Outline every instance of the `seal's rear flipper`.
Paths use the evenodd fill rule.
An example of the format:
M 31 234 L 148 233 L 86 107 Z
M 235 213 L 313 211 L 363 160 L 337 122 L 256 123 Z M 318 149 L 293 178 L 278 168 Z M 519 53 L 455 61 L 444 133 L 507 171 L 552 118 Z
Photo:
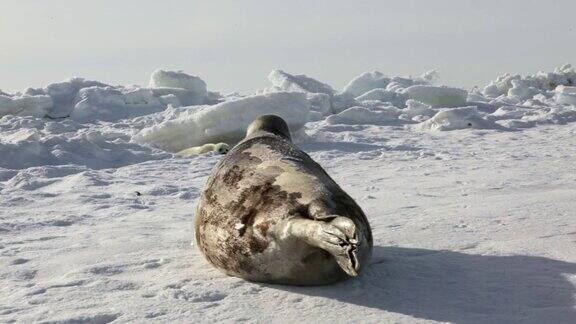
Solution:
M 294 237 L 301 239 L 311 245 L 322 249 L 333 255 L 339 266 L 350 276 L 357 276 L 360 265 L 357 254 L 357 246 L 358 242 L 355 225 L 350 219 L 343 217 L 335 216 L 332 220 L 328 222 L 305 219 L 292 219 L 288 221 L 279 234 L 283 238 Z
M 332 249 L 334 251 L 326 250 L 334 256 L 337 262 L 344 271 L 351 276 L 358 276 L 359 264 L 357 253 L 357 247 L 358 241 L 355 224 L 349 219 L 344 217 L 337 217 L 329 223 L 328 231 L 333 235 L 332 232 L 343 233 L 345 236 L 339 235 L 338 248 Z

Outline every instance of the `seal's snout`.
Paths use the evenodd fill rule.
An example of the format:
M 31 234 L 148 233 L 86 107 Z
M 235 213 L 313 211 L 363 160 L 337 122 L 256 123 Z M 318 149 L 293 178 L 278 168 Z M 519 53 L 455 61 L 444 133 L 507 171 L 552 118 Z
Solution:
M 265 132 L 270 133 L 281 136 L 291 141 L 291 136 L 289 128 L 286 122 L 280 117 L 276 115 L 262 115 L 255 119 L 249 126 L 247 130 L 246 137 L 248 137 L 256 133 L 261 132 Z

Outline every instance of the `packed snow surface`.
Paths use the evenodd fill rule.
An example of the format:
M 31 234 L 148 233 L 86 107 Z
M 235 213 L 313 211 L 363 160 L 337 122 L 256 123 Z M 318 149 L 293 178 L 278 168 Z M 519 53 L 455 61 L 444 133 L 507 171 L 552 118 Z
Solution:
M 11 94 L 0 92 L 0 322 L 104 323 L 115 322 L 271 322 L 380 323 L 385 322 L 518 323 L 573 323 L 576 316 L 576 201 L 576 113 L 573 69 L 567 64 L 549 73 L 541 72 L 531 76 L 503 75 L 479 91 L 431 85 L 439 78 L 435 70 L 416 77 L 387 76 L 380 72 L 368 72 L 357 77 L 341 92 L 311 77 L 276 70 L 271 75 L 272 87 L 250 95 L 222 95 L 209 91 L 201 78 L 180 72 L 154 71 L 149 87 L 113 86 L 77 78 Z M 321 165 L 363 208 L 373 228 L 374 255 L 359 277 L 335 285 L 320 287 L 293 287 L 253 283 L 226 276 L 209 265 L 195 247 L 192 227 L 196 203 L 209 173 L 222 156 L 214 153 L 184 158 L 171 153 L 193 146 L 241 140 L 249 121 L 268 112 L 282 116 L 300 136 L 298 145 Z

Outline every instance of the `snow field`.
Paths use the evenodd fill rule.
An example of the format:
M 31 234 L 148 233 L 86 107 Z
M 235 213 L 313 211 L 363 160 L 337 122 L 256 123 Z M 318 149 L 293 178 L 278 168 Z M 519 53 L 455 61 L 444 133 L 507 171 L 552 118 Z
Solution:
M 186 158 L 171 157 L 113 168 L 96 169 L 80 165 L 50 165 L 0 172 L 2 200 L 0 207 L 0 278 L 0 321 L 42 322 L 179 321 L 189 320 L 210 321 L 290 322 L 305 321 L 344 323 L 352 321 L 370 323 L 389 322 L 522 323 L 570 323 L 575 315 L 576 249 L 567 248 L 574 244 L 576 228 L 571 220 L 574 203 L 574 125 L 536 127 L 515 133 L 469 129 L 458 132 L 433 132 L 416 138 L 410 130 L 390 126 L 330 125 L 319 122 L 308 125 L 313 142 L 301 144 L 364 209 L 374 230 L 375 244 L 373 259 L 359 278 L 331 286 L 310 288 L 261 285 L 226 276 L 209 266 L 195 247 L 190 248 L 195 202 L 218 155 L 209 155 Z
M 271 72 L 272 87 L 254 94 L 223 96 L 208 90 L 201 78 L 180 72 L 155 71 L 148 88 L 113 86 L 77 78 L 14 94 L 0 93 L 0 322 L 189 322 L 313 322 L 572 323 L 576 315 L 576 229 L 574 222 L 576 113 L 573 68 L 564 66 L 552 72 L 523 77 L 504 75 L 480 91 L 437 86 L 436 71 L 413 77 L 386 76 L 379 72 L 364 73 L 340 91 L 304 75 L 293 75 L 279 70 Z M 243 137 L 247 124 L 260 114 L 279 114 L 305 139 L 297 144 L 317 161 L 363 208 L 372 226 L 375 242 L 374 256 L 360 277 L 332 286 L 310 288 L 261 285 L 226 276 L 211 267 L 190 243 L 194 241 L 192 229 L 196 201 L 219 154 L 183 157 L 170 153 L 207 143 L 236 142 Z

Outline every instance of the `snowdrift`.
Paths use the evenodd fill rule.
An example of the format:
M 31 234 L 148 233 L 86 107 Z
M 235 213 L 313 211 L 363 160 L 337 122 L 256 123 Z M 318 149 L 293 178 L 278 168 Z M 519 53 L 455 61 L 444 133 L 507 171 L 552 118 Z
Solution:
M 0 95 L 0 116 L 7 115 L 27 116 L 44 117 L 47 113 L 49 109 L 54 105 L 51 97 L 46 95 L 30 96 L 17 96 L 13 97 L 5 95 Z
M 415 85 L 407 88 L 403 91 L 409 98 L 434 107 L 460 107 L 466 104 L 467 96 L 467 91 L 461 89 L 445 87 L 438 87 L 423 85 Z
M 329 116 L 325 121 L 329 124 L 345 124 L 354 125 L 358 124 L 381 125 L 390 125 L 399 123 L 398 116 L 400 114 L 400 110 L 395 107 L 391 106 L 389 107 L 377 107 L 373 108 L 361 107 L 351 107 L 337 114 Z
M 169 154 L 129 142 L 131 137 L 122 132 L 111 129 L 101 128 L 97 130 L 87 128 L 71 120 L 61 121 L 51 121 L 32 117 L 10 116 L 0 117 L 0 168 L 13 169 L 23 169 L 31 167 L 53 165 L 79 165 L 94 169 L 117 167 L 155 159 L 166 158 Z
M 561 104 L 576 105 L 576 87 L 566 86 L 560 85 L 555 89 L 556 95 L 556 101 Z
M 275 90 L 284 91 L 292 91 L 310 93 L 320 93 L 330 95 L 330 96 L 335 94 L 335 90 L 330 86 L 305 75 L 292 75 L 281 70 L 274 70 L 269 74 L 268 78 Z
M 395 106 L 399 107 L 403 107 L 408 99 L 408 96 L 403 93 L 392 91 L 380 88 L 370 90 L 355 98 L 357 102 L 361 102 L 369 100 L 374 100 L 383 102 L 387 102 Z
M 184 105 L 199 105 L 207 103 L 208 97 L 207 85 L 201 78 L 178 71 L 179 72 L 162 70 L 158 69 L 152 74 L 149 86 L 152 89 L 157 89 L 152 93 L 167 95 L 174 95 Z
M 501 129 L 503 128 L 483 116 L 478 111 L 477 107 L 460 107 L 462 108 L 444 109 L 440 111 L 431 118 L 421 123 L 412 126 L 412 129 L 422 131 L 430 130 L 435 131 L 439 130 L 442 131 L 471 128 L 480 129 Z
M 523 91 L 530 91 L 534 93 L 544 93 L 553 90 L 559 85 L 572 86 L 576 84 L 576 73 L 570 64 L 567 64 L 555 69 L 553 72 L 538 72 L 537 74 L 524 77 L 517 74 L 515 75 L 505 74 L 499 77 L 484 88 L 482 92 L 486 97 L 493 98 L 497 98 L 503 96 L 513 96 L 521 90 L 518 88 L 528 88 Z M 513 88 L 517 89 L 510 93 L 510 91 Z M 521 81 L 516 83 L 512 81 Z
M 7 115 L 34 116 L 39 117 L 62 118 L 70 117 L 75 120 L 81 122 L 113 121 L 145 115 L 161 111 L 169 105 L 174 107 L 196 105 L 219 102 L 219 94 L 206 91 L 206 84 L 198 77 L 179 72 L 157 70 L 152 74 L 149 88 L 112 86 L 100 82 L 86 80 L 82 78 L 72 78 L 63 82 L 53 83 L 44 88 L 35 89 L 31 88 L 27 89 L 23 93 L 12 95 L 0 93 L 0 116 Z
M 446 131 L 472 128 L 481 129 L 521 129 L 543 124 L 561 124 L 576 121 L 576 73 L 570 65 L 565 65 L 549 73 L 540 72 L 532 76 L 508 75 L 501 76 L 479 91 L 432 85 L 438 80 L 438 72 L 431 71 L 415 77 L 388 76 L 378 71 L 367 72 L 353 78 L 340 93 L 329 85 L 302 74 L 293 74 L 280 70 L 273 70 L 268 77 L 272 86 L 249 96 L 234 94 L 225 96 L 209 91 L 205 82 L 201 78 L 178 71 L 157 70 L 151 75 L 149 87 L 129 86 L 112 86 L 96 81 L 74 78 L 37 89 L 30 88 L 21 93 L 9 94 L 0 91 L 0 117 L 5 115 L 2 127 L 14 127 L 0 136 L 0 166 L 13 169 L 32 166 L 75 163 L 96 168 L 103 168 L 155 158 L 155 152 L 145 145 L 172 152 L 212 142 L 226 142 L 232 145 L 243 138 L 246 126 L 261 114 L 276 114 L 285 118 L 294 131 L 302 129 L 307 122 L 319 122 L 325 125 L 404 125 L 409 129 L 417 131 Z
M 153 92 L 148 89 L 138 89 L 131 91 L 124 92 L 110 87 L 91 87 L 80 89 L 76 98 L 76 102 L 71 113 L 71 118 L 77 121 L 82 122 L 112 121 L 145 115 L 161 111 L 165 109 L 167 102 L 163 101 L 161 97 L 154 96 Z
M 258 116 L 266 114 L 275 114 L 285 119 L 292 131 L 300 130 L 308 120 L 310 109 L 310 105 L 303 93 L 293 92 L 276 92 L 263 95 L 256 95 L 226 102 L 211 106 L 205 106 L 194 109 L 182 109 L 166 111 L 164 120 L 158 124 L 144 129 L 134 135 L 133 140 L 138 143 L 150 145 L 171 152 L 176 152 L 189 147 L 198 146 L 208 143 L 226 142 L 233 145 L 244 137 L 247 126 Z
M 357 97 L 374 89 L 383 88 L 387 87 L 391 80 L 382 73 L 378 71 L 373 71 L 371 72 L 366 72 L 355 78 L 348 83 L 343 89 L 343 93 L 348 93 L 355 97 Z

